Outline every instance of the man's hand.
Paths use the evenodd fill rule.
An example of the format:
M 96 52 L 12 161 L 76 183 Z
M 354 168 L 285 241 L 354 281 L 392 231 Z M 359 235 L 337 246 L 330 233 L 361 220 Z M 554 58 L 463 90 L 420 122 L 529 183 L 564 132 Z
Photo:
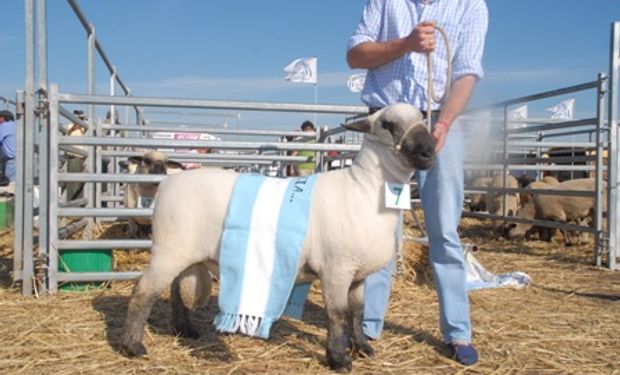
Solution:
M 435 152 L 439 152 L 443 146 L 450 127 L 450 125 L 445 121 L 440 120 L 436 122 L 435 127 L 432 133 L 432 135 L 436 142 Z
M 405 42 L 408 50 L 413 52 L 424 53 L 432 52 L 435 48 L 435 22 L 431 21 L 423 21 L 415 26 L 411 33 L 406 38 Z

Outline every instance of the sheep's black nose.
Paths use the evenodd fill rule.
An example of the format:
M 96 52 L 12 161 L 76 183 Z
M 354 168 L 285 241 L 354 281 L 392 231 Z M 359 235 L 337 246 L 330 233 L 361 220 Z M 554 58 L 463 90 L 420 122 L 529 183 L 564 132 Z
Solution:
M 164 163 L 163 163 L 158 162 L 154 164 L 151 169 L 151 174 L 166 174 L 166 169 Z
M 434 156 L 434 152 L 431 150 L 423 150 L 418 153 L 418 157 L 419 159 L 424 161 L 429 160 L 430 162 Z

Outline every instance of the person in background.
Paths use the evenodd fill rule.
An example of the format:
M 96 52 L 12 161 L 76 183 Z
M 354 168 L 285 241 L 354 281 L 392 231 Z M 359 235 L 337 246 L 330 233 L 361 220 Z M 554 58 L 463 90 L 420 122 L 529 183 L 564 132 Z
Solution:
M 0 172 L 4 178 L 1 179 L 7 184 L 10 182 L 14 182 L 16 178 L 15 160 L 16 152 L 16 143 L 15 138 L 16 128 L 15 119 L 13 113 L 7 110 L 2 110 L 0 113 Z
M 361 98 L 371 113 L 391 104 L 402 102 L 416 106 L 426 115 L 426 109 L 432 109 L 432 135 L 436 141 L 437 159 L 430 170 L 416 172 L 430 245 L 430 260 L 433 267 L 439 302 L 440 326 L 443 337 L 453 359 L 464 365 L 472 365 L 478 361 L 478 354 L 471 342 L 471 328 L 464 256 L 457 230 L 463 205 L 464 185 L 463 172 L 464 138 L 458 118 L 466 106 L 476 83 L 483 75 L 481 62 L 488 23 L 488 11 L 484 0 L 369 0 L 363 11 L 362 17 L 347 45 L 347 61 L 350 68 L 367 69 L 366 79 Z M 388 303 L 394 266 L 393 261 L 388 267 L 366 278 L 365 288 L 364 331 L 369 338 L 378 338 L 381 332 Z M 434 103 L 427 97 L 428 83 L 427 54 L 432 53 L 434 90 L 439 94 L 445 91 L 447 65 L 452 64 L 451 86 L 441 103 Z M 439 26 L 447 33 L 453 57 L 448 62 L 447 47 L 435 26 Z
M 65 155 L 67 159 L 67 173 L 83 173 L 86 167 L 84 156 L 70 152 L 66 152 Z M 80 182 L 66 182 L 66 196 L 68 201 L 70 201 L 83 198 L 83 191 L 84 183 Z M 86 128 L 76 122 L 66 125 L 66 132 L 67 136 L 78 137 L 84 136 L 86 132 Z M 82 110 L 74 110 L 73 113 L 77 118 L 84 122 L 88 120 Z M 85 150 L 85 146 L 74 146 L 74 147 Z
M 300 163 L 296 167 L 296 176 L 307 176 L 315 173 L 316 167 L 316 163 L 315 159 L 316 155 L 315 151 L 307 151 L 303 150 L 301 151 L 295 151 L 291 154 L 294 155 L 306 157 L 308 161 Z M 305 132 L 314 132 L 315 128 L 314 124 L 310 121 L 306 120 L 301 124 L 301 130 Z M 316 142 L 315 138 L 310 140 L 306 141 L 306 143 L 311 144 Z

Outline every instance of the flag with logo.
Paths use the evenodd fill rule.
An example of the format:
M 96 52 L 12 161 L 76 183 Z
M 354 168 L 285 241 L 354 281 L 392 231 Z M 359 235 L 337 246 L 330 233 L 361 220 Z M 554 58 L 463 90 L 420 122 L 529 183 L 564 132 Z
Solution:
M 549 118 L 556 120 L 568 120 L 573 119 L 574 113 L 575 99 L 571 98 L 563 101 L 556 105 L 552 107 L 545 109 L 551 113 Z
M 522 106 L 514 109 L 510 111 L 509 112 L 509 120 L 522 120 L 527 119 L 528 115 L 528 108 L 527 104 Z
M 288 65 L 284 68 L 285 76 L 285 80 L 291 82 L 304 83 L 308 83 L 317 84 L 317 57 L 312 57 L 310 58 L 300 58 L 293 61 Z
M 354 74 L 349 76 L 347 81 L 347 85 L 350 91 L 355 93 L 360 92 L 363 90 L 366 78 L 366 74 L 365 73 L 362 73 L 358 74 Z

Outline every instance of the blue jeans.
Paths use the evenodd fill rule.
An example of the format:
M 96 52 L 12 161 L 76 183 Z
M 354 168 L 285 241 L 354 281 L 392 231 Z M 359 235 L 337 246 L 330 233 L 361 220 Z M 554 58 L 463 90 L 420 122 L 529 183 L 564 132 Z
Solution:
M 0 167 L 4 169 L 4 170 L 0 172 L 4 172 L 4 175 L 11 181 L 15 181 L 16 179 L 15 159 L 13 158 L 8 158 L 2 150 L 0 147 Z
M 466 287 L 466 275 L 463 252 L 457 230 L 461 215 L 464 195 L 463 178 L 464 139 L 460 124 L 456 121 L 447 136 L 446 142 L 437 156 L 433 167 L 427 171 L 416 171 L 416 178 L 419 185 L 426 226 L 430 244 L 430 259 L 433 269 L 439 301 L 441 331 L 445 342 L 460 341 L 471 342 L 471 327 L 469 313 L 469 304 Z M 378 338 L 382 330 L 391 288 L 391 279 L 394 268 L 394 262 L 385 268 L 365 279 L 364 333 L 371 338 Z

